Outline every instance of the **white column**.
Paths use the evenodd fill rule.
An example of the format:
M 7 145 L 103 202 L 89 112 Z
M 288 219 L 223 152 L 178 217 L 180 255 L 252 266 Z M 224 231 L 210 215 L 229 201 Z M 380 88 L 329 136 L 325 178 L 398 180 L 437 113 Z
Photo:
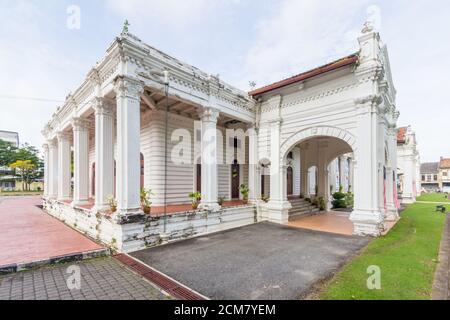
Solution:
M 409 155 L 404 157 L 404 168 L 403 187 L 402 202 L 406 204 L 415 203 L 414 186 L 416 182 L 415 177 L 416 179 L 416 172 L 415 155 Z
M 60 132 L 57 134 L 58 144 L 58 200 L 62 201 L 71 199 L 71 148 L 70 135 L 66 133 Z
M 80 118 L 74 118 L 72 121 L 73 132 L 74 136 L 74 193 L 72 205 L 74 206 L 87 204 L 89 199 L 89 137 L 88 122 Z
M 249 170 L 248 174 L 249 186 L 249 201 L 252 203 L 256 203 L 261 196 L 260 183 L 260 177 L 258 171 L 258 159 L 257 132 L 253 126 L 248 129 L 249 145 L 248 149 L 249 151 L 248 160 L 249 158 L 248 170 Z
M 394 188 L 396 188 L 396 169 L 397 139 L 396 133 L 394 127 L 389 127 L 387 136 L 388 142 L 388 152 L 389 162 L 386 168 L 386 182 L 387 188 L 386 192 L 387 206 L 387 213 L 386 217 L 387 221 L 395 221 L 399 218 L 398 211 L 396 206 L 396 202 Z
M 307 157 L 307 152 L 305 149 L 301 149 L 300 152 L 300 181 L 301 185 L 300 190 L 301 194 L 306 198 L 310 197 L 309 196 L 308 178 Z
M 286 186 L 286 166 L 281 161 L 280 149 L 281 143 L 281 120 L 276 120 L 270 123 L 270 149 L 271 155 L 270 178 L 270 200 L 267 206 L 269 213 L 269 220 L 278 223 L 287 223 L 289 217 L 288 212 L 292 205 L 287 201 Z
M 379 193 L 379 169 L 378 154 L 378 143 L 377 134 L 378 122 L 377 109 L 380 102 L 376 97 L 370 96 L 355 101 L 358 107 L 357 148 L 355 153 L 354 174 L 354 210 L 351 215 L 350 219 L 354 224 L 354 233 L 358 235 L 366 235 L 379 236 L 384 226 L 384 213 L 381 212 L 379 205 L 380 194 Z
M 107 198 L 114 195 L 114 156 L 113 141 L 114 119 L 113 110 L 111 105 L 107 104 L 103 98 L 94 98 L 93 107 L 95 111 L 95 210 L 97 211 L 101 211 L 109 209 Z
M 340 157 L 339 158 L 339 182 L 343 189 L 343 192 L 348 192 L 348 177 L 346 171 L 347 173 L 347 158 L 346 156 L 342 156 Z
M 353 158 L 349 158 L 348 161 L 348 165 L 349 175 L 348 173 L 349 179 L 348 177 L 349 183 L 349 191 L 353 193 L 354 191 L 354 160 Z
M 300 177 L 301 176 L 300 169 L 301 165 L 300 154 L 300 149 L 297 147 L 293 149 L 293 161 L 292 165 L 293 169 L 293 195 L 299 197 L 301 193 L 300 188 L 301 190 L 301 186 Z
M 117 168 L 117 200 L 119 215 L 129 215 L 142 213 L 140 202 L 140 98 L 144 88 L 143 83 L 136 79 L 125 77 L 120 77 L 116 79 L 115 88 L 117 104 Z
M 48 140 L 49 149 L 49 153 L 48 176 L 48 198 L 56 199 L 58 195 L 58 147 L 57 140 Z
M 202 194 L 201 207 L 206 209 L 215 210 L 220 207 L 217 202 L 218 200 L 218 181 L 217 158 L 217 136 L 216 127 L 219 113 L 216 109 L 209 107 L 205 107 L 201 115 L 202 127 L 201 156 L 201 171 L 202 169 L 201 176 Z
M 43 143 L 44 161 L 44 198 L 48 198 L 49 194 L 49 177 L 50 173 L 49 164 L 50 159 L 49 156 L 49 147 L 48 143 L 45 143 L 44 145 Z

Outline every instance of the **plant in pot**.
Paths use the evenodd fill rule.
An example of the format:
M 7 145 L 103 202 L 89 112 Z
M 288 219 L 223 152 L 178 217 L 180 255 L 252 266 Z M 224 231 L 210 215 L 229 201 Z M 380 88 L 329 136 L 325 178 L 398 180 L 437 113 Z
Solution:
M 324 211 L 326 209 L 326 205 L 324 197 L 319 197 L 318 200 L 318 207 L 320 211 Z
M 240 193 L 242 194 L 244 203 L 247 204 L 248 202 L 249 189 L 247 185 L 243 184 L 241 184 L 240 189 Z
M 107 197 L 107 201 L 109 206 L 112 213 L 115 213 L 117 210 L 117 202 L 115 198 L 111 195 Z
M 201 193 L 197 191 L 198 192 L 193 192 L 189 193 L 189 197 L 191 200 L 192 207 L 194 210 L 198 209 L 199 204 L 201 199 Z
M 151 189 L 148 189 L 142 188 L 140 192 L 140 199 L 142 208 L 145 214 L 150 214 L 151 212 L 151 208 L 152 202 L 150 201 L 150 197 L 152 194 Z
M 262 195 L 261 200 L 266 203 L 267 203 L 271 200 L 270 199 L 268 196 L 264 195 Z
M 333 208 L 336 209 L 343 208 L 347 208 L 346 198 L 346 194 L 342 192 L 342 188 L 340 188 L 340 191 L 335 193 L 332 195 L 334 200 L 332 202 Z
M 222 206 L 225 200 L 224 197 L 219 197 L 218 199 L 218 203 L 221 207 Z

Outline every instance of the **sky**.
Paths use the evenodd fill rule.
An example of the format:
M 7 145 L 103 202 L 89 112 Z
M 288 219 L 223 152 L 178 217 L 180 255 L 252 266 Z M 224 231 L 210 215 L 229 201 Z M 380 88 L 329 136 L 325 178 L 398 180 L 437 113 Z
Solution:
M 202 69 L 243 90 L 249 90 L 249 82 L 254 81 L 258 87 L 302 72 L 358 50 L 357 38 L 365 20 L 374 16 L 383 41 L 388 46 L 394 82 L 397 90 L 397 107 L 401 113 L 398 126 L 411 125 L 417 136 L 422 162 L 438 161 L 440 156 L 450 157 L 450 80 L 450 2 L 446 0 L 391 0 L 387 1 L 347 0 L 129 0 L 68 1 L 64 0 L 0 0 L 0 130 L 19 131 L 21 143 L 27 142 L 39 147 L 44 143 L 40 132 L 53 113 L 69 93 L 77 88 L 95 62 L 102 58 L 107 48 L 121 31 L 125 18 L 130 22 L 130 31 L 147 43 L 179 59 Z M 75 21 L 78 11 L 80 19 Z

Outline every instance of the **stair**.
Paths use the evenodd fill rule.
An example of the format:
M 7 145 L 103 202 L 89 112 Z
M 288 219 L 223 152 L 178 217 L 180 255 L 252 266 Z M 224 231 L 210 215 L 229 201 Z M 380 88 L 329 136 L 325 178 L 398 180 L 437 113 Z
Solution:
M 312 215 L 317 214 L 321 211 L 316 207 L 312 205 L 308 202 L 303 199 L 298 198 L 295 199 L 291 199 L 289 200 L 292 206 L 292 207 L 289 211 L 289 221 L 292 221 L 302 217 L 304 217 Z

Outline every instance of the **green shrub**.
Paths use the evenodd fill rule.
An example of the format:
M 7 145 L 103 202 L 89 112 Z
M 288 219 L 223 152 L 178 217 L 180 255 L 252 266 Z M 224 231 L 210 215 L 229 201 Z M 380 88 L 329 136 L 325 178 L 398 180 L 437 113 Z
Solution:
M 343 208 L 347 208 L 346 194 L 341 192 L 337 192 L 333 194 L 333 199 L 332 204 L 334 209 Z

